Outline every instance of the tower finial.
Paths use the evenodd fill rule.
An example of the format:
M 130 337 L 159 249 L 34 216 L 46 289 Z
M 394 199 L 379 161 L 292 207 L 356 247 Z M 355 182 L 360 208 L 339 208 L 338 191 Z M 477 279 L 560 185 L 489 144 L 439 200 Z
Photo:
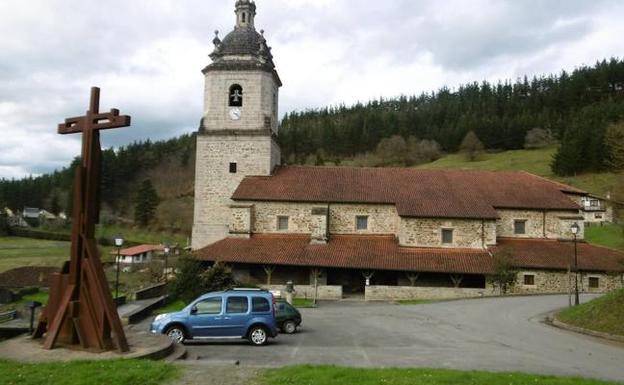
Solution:
M 256 6 L 254 1 L 248 0 L 237 0 L 235 5 L 236 9 L 235 12 L 237 17 L 236 22 L 236 28 L 241 27 L 250 27 L 254 28 L 254 18 L 256 14 Z

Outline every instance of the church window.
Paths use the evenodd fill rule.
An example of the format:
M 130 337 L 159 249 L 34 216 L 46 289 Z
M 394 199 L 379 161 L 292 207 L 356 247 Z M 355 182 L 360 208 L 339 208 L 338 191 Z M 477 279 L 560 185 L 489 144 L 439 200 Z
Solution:
M 280 231 L 287 231 L 289 227 L 289 217 L 287 216 L 278 216 L 277 221 L 277 230 Z
M 590 277 L 588 278 L 589 284 L 589 288 L 596 289 L 598 289 L 600 286 L 600 281 L 598 277 Z
M 229 165 L 229 172 L 233 174 L 237 173 L 237 163 L 235 162 L 231 162 Z
M 243 12 L 242 15 L 242 22 L 245 23 L 246 21 L 246 13 Z
M 236 84 L 235 84 L 230 87 L 229 92 L 229 106 L 232 107 L 242 107 L 243 105 L 243 89 L 240 85 Z
M 526 286 L 535 286 L 535 275 L 533 274 L 524 274 L 523 279 L 523 284 Z
M 368 216 L 356 216 L 356 230 L 361 231 L 369 230 L 368 229 Z

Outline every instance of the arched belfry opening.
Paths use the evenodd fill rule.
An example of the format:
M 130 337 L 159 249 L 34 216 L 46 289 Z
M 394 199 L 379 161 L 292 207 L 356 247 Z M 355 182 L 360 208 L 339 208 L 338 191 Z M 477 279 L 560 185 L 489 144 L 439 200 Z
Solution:
M 229 92 L 229 106 L 232 107 L 242 107 L 243 105 L 243 90 L 242 86 L 238 84 L 235 84 L 230 87 Z

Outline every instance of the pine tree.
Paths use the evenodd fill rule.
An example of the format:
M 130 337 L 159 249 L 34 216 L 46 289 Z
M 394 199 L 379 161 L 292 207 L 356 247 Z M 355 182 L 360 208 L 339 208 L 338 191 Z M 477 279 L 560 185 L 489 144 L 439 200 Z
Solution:
M 159 202 L 159 198 L 155 189 L 149 179 L 145 179 L 137 192 L 135 203 L 135 222 L 136 222 L 143 226 L 147 226 L 153 219 Z

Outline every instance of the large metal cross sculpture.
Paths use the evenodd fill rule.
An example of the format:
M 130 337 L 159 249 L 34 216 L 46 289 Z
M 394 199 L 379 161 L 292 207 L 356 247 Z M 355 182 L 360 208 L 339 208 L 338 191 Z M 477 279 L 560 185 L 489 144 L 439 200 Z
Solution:
M 34 337 L 42 337 L 45 333 L 44 348 L 51 349 L 56 345 L 76 345 L 88 350 L 103 351 L 115 348 L 125 353 L 129 348 L 108 284 L 98 253 L 95 237 L 95 226 L 99 218 L 101 151 L 99 136 L 99 130 L 127 127 L 131 122 L 130 116 L 121 116 L 116 108 L 107 113 L 99 113 L 99 88 L 92 87 L 89 109 L 85 116 L 70 118 L 58 126 L 58 134 L 67 134 L 82 133 L 82 154 L 81 165 L 75 169 L 71 248 L 71 260 L 65 263 L 61 272 L 52 275 L 50 279 L 50 294 L 48 304 L 44 310 Z

